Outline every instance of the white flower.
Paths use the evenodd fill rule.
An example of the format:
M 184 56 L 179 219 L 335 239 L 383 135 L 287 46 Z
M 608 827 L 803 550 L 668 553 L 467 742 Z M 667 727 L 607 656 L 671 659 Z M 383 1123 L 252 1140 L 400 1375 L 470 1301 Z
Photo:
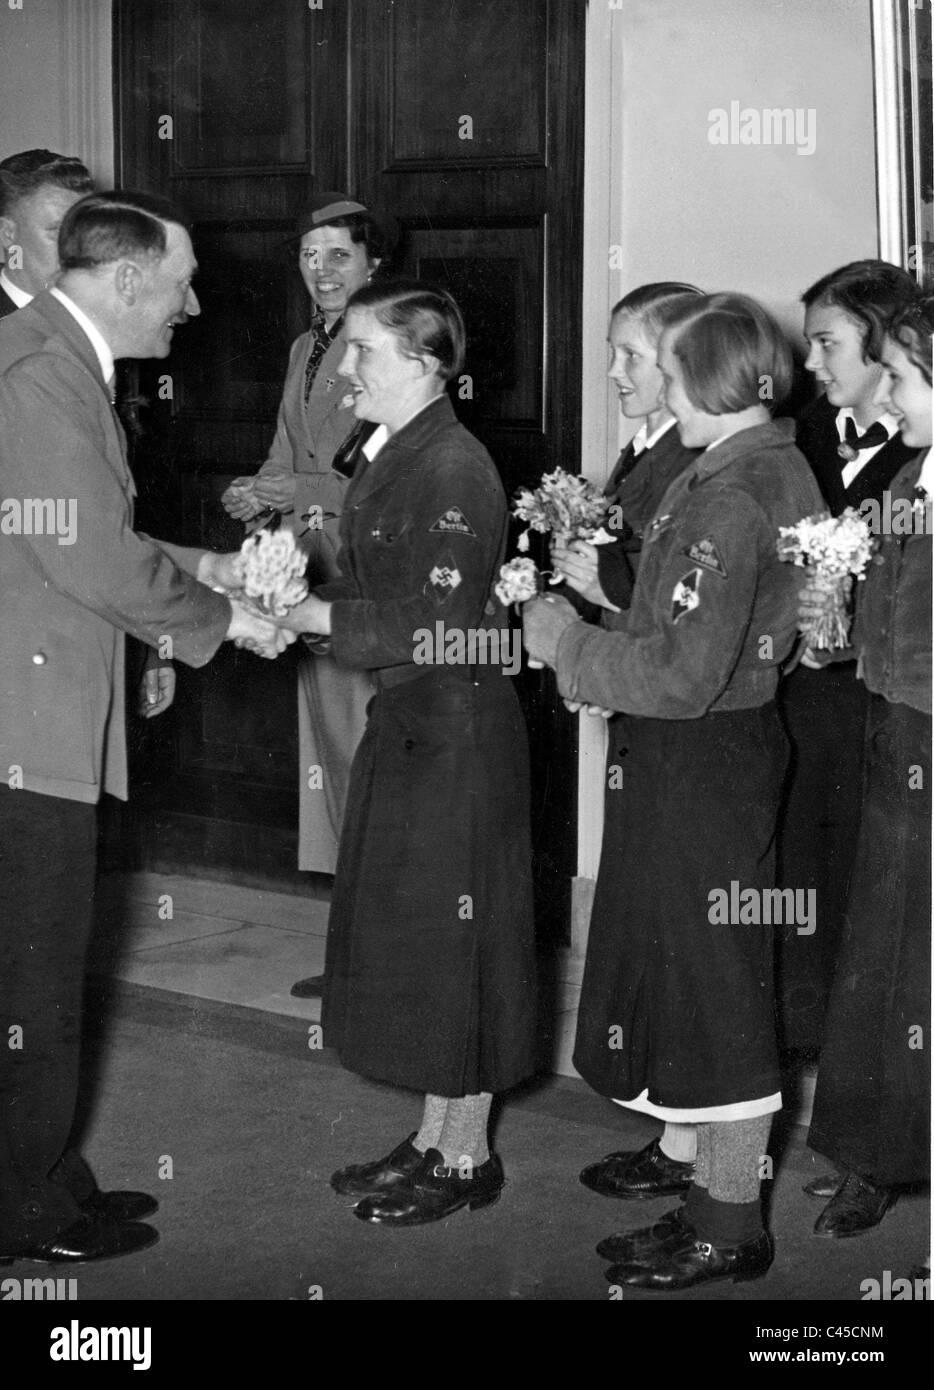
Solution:
M 539 575 L 534 561 L 529 558 L 515 558 L 500 568 L 500 578 L 493 591 L 504 605 L 524 602 L 537 595 Z
M 259 530 L 243 542 L 237 567 L 241 574 L 242 588 L 247 597 L 258 601 L 266 612 L 281 616 L 307 596 L 308 588 L 304 575 L 307 562 L 305 554 L 296 546 L 294 535 L 287 528 L 274 532 Z

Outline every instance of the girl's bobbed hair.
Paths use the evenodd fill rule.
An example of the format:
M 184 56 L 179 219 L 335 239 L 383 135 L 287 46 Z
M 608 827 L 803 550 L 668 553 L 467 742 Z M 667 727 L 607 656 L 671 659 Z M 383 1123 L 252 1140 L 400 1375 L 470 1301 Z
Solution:
M 681 366 L 685 392 L 695 408 L 711 415 L 735 414 L 759 404 L 773 410 L 789 393 L 793 380 L 793 358 L 787 339 L 774 318 L 758 301 L 746 295 L 727 292 L 687 299 L 671 308 L 668 329 L 672 336 L 671 347 Z

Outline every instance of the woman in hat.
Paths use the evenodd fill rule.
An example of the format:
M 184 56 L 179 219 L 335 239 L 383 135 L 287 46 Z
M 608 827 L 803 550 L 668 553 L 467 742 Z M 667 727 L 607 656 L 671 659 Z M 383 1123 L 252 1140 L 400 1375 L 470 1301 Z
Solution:
M 353 464 L 356 439 L 352 399 L 336 370 L 347 348 L 342 325 L 349 296 L 370 282 L 396 241 L 395 224 L 342 193 L 324 191 L 311 201 L 295 221 L 300 273 L 314 306 L 311 327 L 292 344 L 276 432 L 268 457 L 255 476 L 236 478 L 220 499 L 229 515 L 249 523 L 278 512 L 309 554 L 308 580 L 312 586 L 331 580 L 337 573 L 338 524 Z M 308 654 L 300 663 L 298 712 L 300 764 L 299 870 L 334 873 L 351 760 L 364 730 L 366 706 L 374 688 L 367 672 L 338 667 L 330 654 Z M 320 994 L 321 976 L 297 982 L 292 992 L 302 998 Z

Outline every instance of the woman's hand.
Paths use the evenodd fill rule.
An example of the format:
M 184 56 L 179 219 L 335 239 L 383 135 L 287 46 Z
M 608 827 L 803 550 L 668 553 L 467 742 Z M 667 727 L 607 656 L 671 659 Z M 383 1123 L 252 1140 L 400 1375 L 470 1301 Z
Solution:
M 311 594 L 299 604 L 293 607 L 283 616 L 275 619 L 279 626 L 296 633 L 310 633 L 328 636 L 331 632 L 331 604 Z
M 574 540 L 567 546 L 553 545 L 551 552 L 552 563 L 556 571 L 565 579 L 569 586 L 589 601 L 601 607 L 617 611 L 602 589 L 598 576 L 598 548 L 584 541 Z
M 269 507 L 281 512 L 291 511 L 294 507 L 296 487 L 296 475 L 292 470 L 273 473 L 259 473 L 252 479 L 252 496 L 260 505 L 260 510 Z
M 612 718 L 616 711 L 595 705 L 587 705 L 581 701 L 576 701 L 568 699 L 563 699 L 563 703 L 568 711 L 573 714 L 585 710 L 588 715 L 601 717 L 607 719 Z
M 240 521 L 248 521 L 266 509 L 267 504 L 257 500 L 253 492 L 254 477 L 239 477 L 234 480 L 221 496 L 221 504 L 229 515 Z

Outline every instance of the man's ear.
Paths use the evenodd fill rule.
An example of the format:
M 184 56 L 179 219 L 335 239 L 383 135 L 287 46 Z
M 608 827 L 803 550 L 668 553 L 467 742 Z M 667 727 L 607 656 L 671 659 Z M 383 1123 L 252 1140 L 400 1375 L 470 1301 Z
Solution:
M 137 302 L 143 282 L 143 273 L 139 266 L 131 261 L 120 261 L 117 266 L 114 273 L 114 287 L 119 298 L 128 306 L 132 306 Z
M 17 234 L 15 221 L 11 217 L 4 216 L 0 218 L 0 245 L 6 250 L 15 243 Z

